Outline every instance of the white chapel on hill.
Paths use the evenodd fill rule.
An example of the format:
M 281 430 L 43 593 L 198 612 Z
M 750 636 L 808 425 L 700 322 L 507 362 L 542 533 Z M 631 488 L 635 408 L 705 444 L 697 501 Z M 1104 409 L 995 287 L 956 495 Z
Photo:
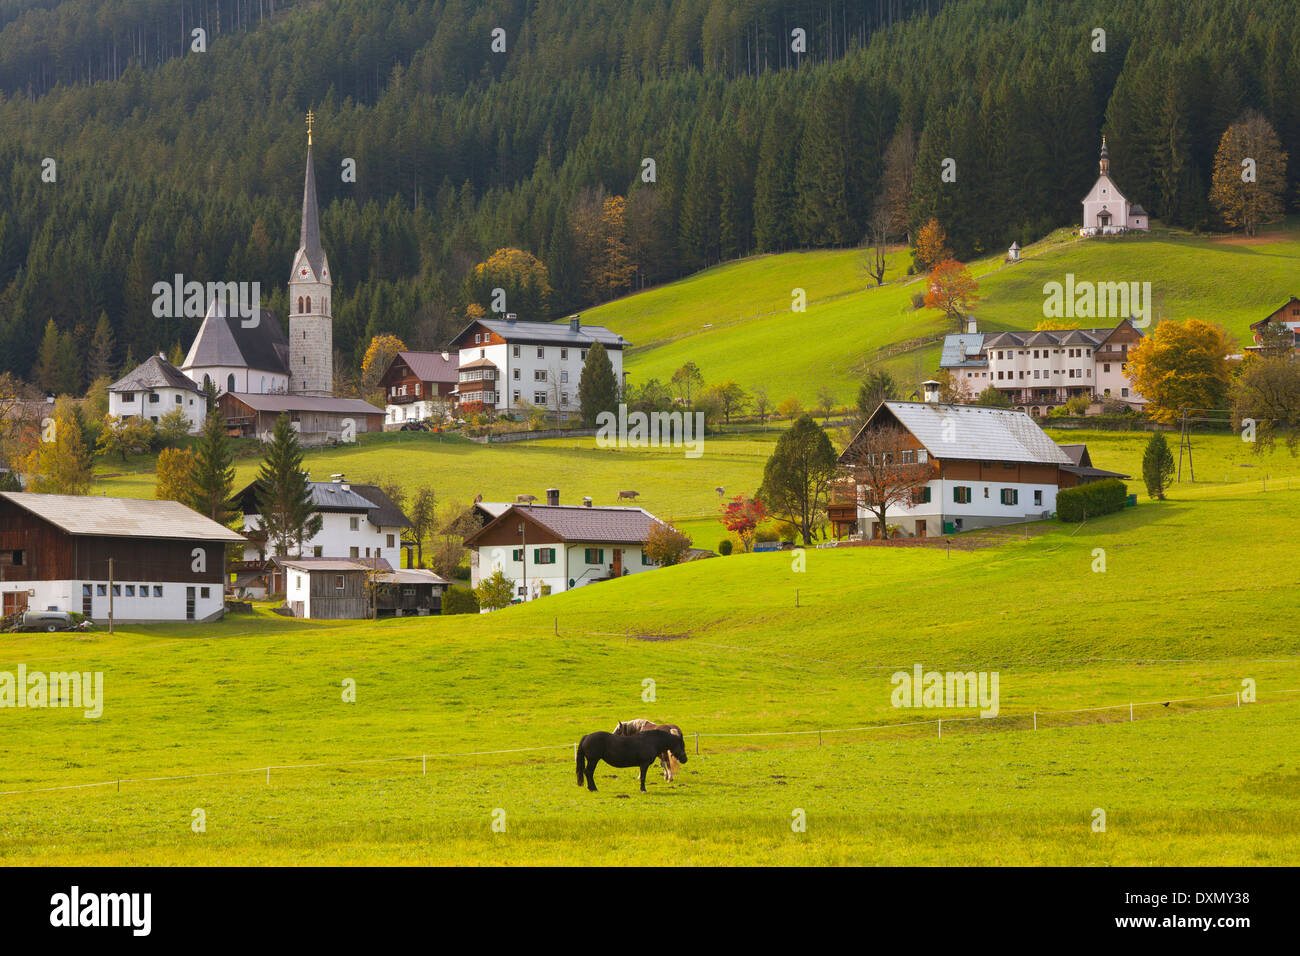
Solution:
M 1103 135 L 1099 166 L 1099 178 L 1083 201 L 1083 226 L 1079 234 L 1084 237 L 1121 234 L 1130 231 L 1149 231 L 1149 215 L 1140 205 L 1129 203 L 1110 177 L 1110 166 L 1106 141 Z

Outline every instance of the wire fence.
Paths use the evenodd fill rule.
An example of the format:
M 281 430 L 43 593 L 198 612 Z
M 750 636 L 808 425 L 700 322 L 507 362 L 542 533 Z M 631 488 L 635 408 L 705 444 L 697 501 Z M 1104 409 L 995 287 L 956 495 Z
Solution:
M 1179 715 L 1213 708 L 1253 706 L 1262 700 L 1243 701 L 1240 691 L 1194 697 L 1103 705 L 1095 707 L 1046 710 L 991 716 L 957 716 L 839 728 L 806 729 L 785 731 L 711 732 L 686 734 L 686 741 L 693 744 L 695 755 L 707 755 L 701 748 L 702 739 L 807 738 L 817 737 L 817 746 L 823 746 L 826 736 L 858 734 L 868 735 L 865 739 L 877 741 L 893 733 L 897 740 L 931 735 L 931 727 L 936 740 L 955 733 L 990 730 L 1037 730 L 1105 723 L 1134 722 L 1168 714 Z M 523 754 L 559 750 L 571 751 L 576 757 L 578 742 L 528 747 L 302 763 L 289 763 L 198 773 L 115 778 L 97 782 L 0 791 L 0 796 L 47 793 L 113 787 L 120 792 L 122 784 L 142 784 L 264 774 L 267 786 L 271 784 L 273 772 L 331 769 L 391 763 L 421 763 L 421 775 L 428 775 L 428 760 Z M 713 754 L 756 749 L 749 745 L 730 748 L 714 748 Z M 1274 691 L 1276 695 L 1298 694 L 1300 688 Z M 1085 719 L 1080 715 L 1118 714 L 1100 719 Z M 1205 701 L 1221 701 L 1207 706 Z

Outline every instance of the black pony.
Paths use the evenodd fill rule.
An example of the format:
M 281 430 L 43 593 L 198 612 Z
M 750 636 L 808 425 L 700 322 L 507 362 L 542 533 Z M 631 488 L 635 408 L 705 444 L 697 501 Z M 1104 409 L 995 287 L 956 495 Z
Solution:
M 640 767 L 640 791 L 646 792 L 645 782 L 647 769 L 665 751 L 671 753 L 682 765 L 688 761 L 682 737 L 662 730 L 649 730 L 630 736 L 623 736 L 599 731 L 587 735 L 578 743 L 576 759 L 577 784 L 582 786 L 584 774 L 589 791 L 596 792 L 593 775 L 598 762 L 602 759 L 615 768 Z

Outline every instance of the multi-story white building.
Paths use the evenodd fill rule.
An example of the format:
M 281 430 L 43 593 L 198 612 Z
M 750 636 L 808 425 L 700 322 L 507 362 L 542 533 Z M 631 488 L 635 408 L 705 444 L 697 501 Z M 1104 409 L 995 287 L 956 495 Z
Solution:
M 516 597 L 523 601 L 658 567 L 643 551 L 647 535 L 658 519 L 639 507 L 606 507 L 527 504 L 516 504 L 510 506 L 464 542 L 471 551 L 471 582 L 474 587 L 498 570 L 515 583 Z
M 321 531 L 304 542 L 300 554 L 290 555 L 295 558 L 340 558 L 364 561 L 368 559 L 379 567 L 401 568 L 402 533 L 410 526 L 410 521 L 396 504 L 378 486 L 351 484 L 338 475 L 332 482 L 309 482 L 316 514 L 322 518 Z M 254 566 L 272 556 L 273 546 L 266 541 L 256 496 L 257 483 L 253 482 L 236 495 L 236 501 L 244 515 L 244 533 L 248 540 L 244 553 L 245 570 L 256 570 Z M 273 582 L 271 590 L 278 590 L 277 582 Z
M 144 417 L 156 423 L 165 415 L 176 409 L 183 410 L 189 423 L 189 434 L 195 434 L 201 429 L 207 413 L 206 398 L 201 388 L 190 378 L 166 361 L 161 355 L 151 357 L 125 376 L 108 387 L 109 415 L 121 418 Z
M 1139 407 L 1147 402 L 1133 387 L 1124 370 L 1130 349 L 1143 337 L 1128 318 L 1112 328 L 983 333 L 974 331 L 946 336 L 940 363 L 973 398 L 990 385 L 1003 392 L 1017 410 L 1039 415 L 1079 395 L 1094 399 L 1112 398 Z
M 578 385 L 589 348 L 598 341 L 607 351 L 619 387 L 624 382 L 623 359 L 624 339 L 603 327 L 581 325 L 577 317 L 563 323 L 519 321 L 509 316 L 502 320 L 476 319 L 452 341 L 450 348 L 459 353 L 459 378 L 455 394 L 459 413 L 480 410 L 504 412 L 534 405 L 562 417 L 580 412 Z

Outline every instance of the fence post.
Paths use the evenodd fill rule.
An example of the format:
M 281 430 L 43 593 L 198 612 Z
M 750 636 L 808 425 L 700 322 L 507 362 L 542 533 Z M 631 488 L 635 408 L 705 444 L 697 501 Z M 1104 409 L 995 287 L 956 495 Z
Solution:
M 422 755 L 422 775 L 427 775 L 427 755 Z
M 1241 705 L 1241 699 L 1240 692 L 1239 689 L 1236 693 L 1236 702 L 1238 707 L 1242 706 Z
M 1036 730 L 1037 728 L 1037 714 L 1038 713 L 1034 712 L 1033 719 L 1033 729 Z
M 938 720 L 938 736 L 941 740 L 942 732 L 942 720 L 940 717 Z
M 698 757 L 699 754 L 699 735 L 696 731 L 695 738 L 695 752 Z
M 270 777 L 271 769 L 268 765 L 267 772 L 267 779 L 266 781 L 269 786 L 270 783 Z
M 1131 723 L 1134 719 L 1134 712 L 1133 710 L 1134 706 L 1132 702 L 1130 704 L 1130 717 Z
M 818 736 L 819 746 L 823 745 L 822 744 L 822 733 L 820 729 L 818 732 Z

